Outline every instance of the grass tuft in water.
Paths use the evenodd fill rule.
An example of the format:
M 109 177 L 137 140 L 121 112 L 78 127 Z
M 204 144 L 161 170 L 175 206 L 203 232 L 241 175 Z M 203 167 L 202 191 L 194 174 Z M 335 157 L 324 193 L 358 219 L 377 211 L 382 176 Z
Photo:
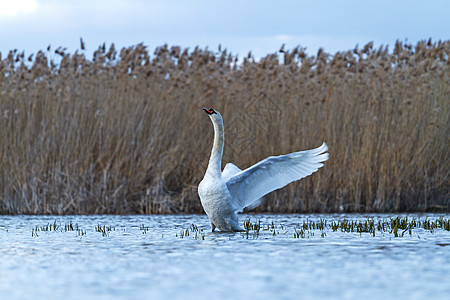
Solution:
M 193 224 L 191 224 L 191 226 L 187 229 L 181 230 L 179 234 L 176 234 L 176 237 L 184 238 L 185 237 L 189 237 L 192 233 L 193 238 L 197 240 L 198 239 L 205 240 L 205 233 L 203 229 L 199 229 L 197 225 Z
M 36 225 L 34 229 L 33 228 L 31 232 L 33 237 L 34 236 L 39 237 L 39 232 L 64 232 L 73 231 L 77 232 L 78 237 L 79 236 L 85 236 L 86 234 L 86 230 L 81 229 L 77 223 L 73 224 L 71 220 L 69 224 L 64 224 L 64 228 L 61 224 L 57 224 L 56 219 L 53 223 L 49 223 L 43 226 Z
M 142 230 L 142 234 L 146 234 L 149 230 L 149 227 L 144 225 L 145 224 L 141 224 L 140 226 L 140 230 Z
M 99 224 L 95 226 L 95 231 L 97 232 L 101 232 L 103 237 L 108 237 L 111 231 L 114 230 L 115 230 L 115 228 L 111 226 L 107 227 L 106 225 L 103 225 Z

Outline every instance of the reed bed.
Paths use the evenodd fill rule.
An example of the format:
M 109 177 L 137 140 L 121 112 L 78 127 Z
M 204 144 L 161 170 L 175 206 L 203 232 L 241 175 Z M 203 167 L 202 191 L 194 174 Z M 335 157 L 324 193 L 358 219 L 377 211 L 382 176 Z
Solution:
M 0 214 L 112 214 L 199 213 L 203 212 L 196 190 L 206 168 L 212 143 L 213 131 L 209 118 L 201 111 L 201 106 L 213 107 L 223 114 L 226 129 L 224 163 L 231 161 L 243 169 L 266 157 L 319 146 L 324 140 L 329 146 L 330 160 L 316 174 L 267 196 L 264 203 L 255 211 L 277 213 L 330 212 L 450 211 L 449 191 L 450 41 L 423 41 L 413 45 L 397 42 L 391 51 L 386 45 L 375 49 L 372 44 L 331 55 L 320 49 L 316 55 L 309 55 L 301 47 L 270 54 L 258 61 L 250 54 L 241 60 L 225 50 L 191 49 L 163 46 L 151 53 L 141 44 L 120 50 L 102 45 L 89 60 L 82 50 L 70 54 L 61 49 L 42 51 L 30 56 L 13 50 L 0 58 Z

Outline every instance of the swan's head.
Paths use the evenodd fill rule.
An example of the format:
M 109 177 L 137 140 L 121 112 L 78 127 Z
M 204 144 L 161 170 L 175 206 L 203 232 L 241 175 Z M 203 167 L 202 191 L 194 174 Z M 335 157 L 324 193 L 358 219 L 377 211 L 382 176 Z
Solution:
M 216 121 L 222 120 L 222 117 L 219 112 L 216 111 L 212 108 L 208 109 L 206 108 L 202 108 L 210 117 L 213 122 Z
M 208 109 L 204 107 L 201 109 L 203 110 L 209 115 L 217 114 L 217 112 L 212 108 Z

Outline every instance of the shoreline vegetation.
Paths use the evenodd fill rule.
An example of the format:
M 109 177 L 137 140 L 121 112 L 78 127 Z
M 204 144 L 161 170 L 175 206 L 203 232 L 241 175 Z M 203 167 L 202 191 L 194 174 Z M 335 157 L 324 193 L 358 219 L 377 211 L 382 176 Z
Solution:
M 330 157 L 325 166 L 311 176 L 266 196 L 263 204 L 254 211 L 261 213 L 403 212 L 449 212 L 450 140 L 450 41 L 429 41 L 413 45 L 397 41 L 395 45 L 373 48 L 373 43 L 331 55 L 321 49 L 313 56 L 300 47 L 271 54 L 256 62 L 251 54 L 241 59 L 225 50 L 185 49 L 163 45 L 151 54 L 143 44 L 117 50 L 102 44 L 90 60 L 82 50 L 67 54 L 63 48 L 44 50 L 29 56 L 14 50 L 0 56 L 0 214 L 166 214 L 203 212 L 197 193 L 197 185 L 204 175 L 212 144 L 213 130 L 209 120 L 200 109 L 204 106 L 216 108 L 223 115 L 226 132 L 223 165 L 231 161 L 243 169 L 267 157 L 315 147 L 327 142 Z

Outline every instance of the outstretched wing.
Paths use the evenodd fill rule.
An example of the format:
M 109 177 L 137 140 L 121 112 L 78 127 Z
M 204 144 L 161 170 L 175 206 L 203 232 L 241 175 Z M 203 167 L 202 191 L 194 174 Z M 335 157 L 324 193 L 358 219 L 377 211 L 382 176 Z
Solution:
M 294 181 L 299 180 L 310 175 L 323 166 L 323 162 L 328 160 L 328 153 L 324 153 L 329 149 L 324 142 L 320 147 L 309 150 L 296 152 L 285 155 L 269 157 L 246 169 L 235 174 L 225 180 L 236 207 L 242 209 L 250 206 L 263 196 L 277 189 L 279 189 Z

